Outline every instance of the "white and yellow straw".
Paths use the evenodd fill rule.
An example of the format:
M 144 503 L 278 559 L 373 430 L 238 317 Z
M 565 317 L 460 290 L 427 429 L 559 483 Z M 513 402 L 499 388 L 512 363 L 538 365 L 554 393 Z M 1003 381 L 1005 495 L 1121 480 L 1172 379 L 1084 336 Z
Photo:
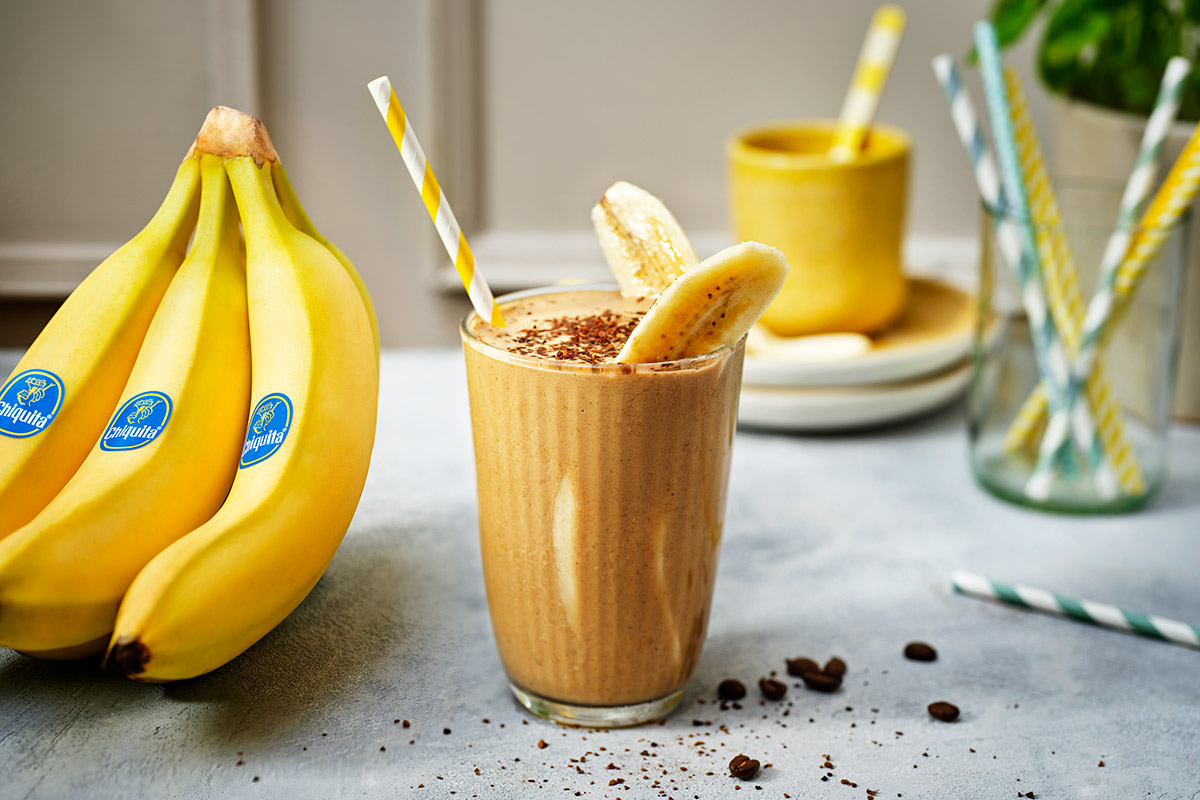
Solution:
M 414 182 L 420 193 L 441 240 L 452 260 L 477 314 L 494 326 L 503 327 L 504 323 L 500 310 L 480 271 L 476 267 L 473 255 L 449 204 L 442 192 L 417 138 L 392 88 L 388 77 L 384 76 L 369 82 L 368 87 Z
M 1078 352 L 1085 313 L 1077 272 L 1065 234 L 1058 206 L 1046 168 L 1020 79 L 1012 68 L 1005 68 L 1004 75 L 1011 107 L 1019 161 L 1027 188 L 1050 306 L 1064 343 L 1072 359 Z M 1096 425 L 1095 435 L 1087 431 L 1084 450 L 1096 463 L 1091 464 L 1092 470 L 1111 469 L 1125 492 L 1136 497 L 1145 491 L 1145 484 L 1123 424 L 1123 414 L 1105 370 L 1098 364 L 1084 388 Z M 1039 423 L 1036 413 L 1045 409 L 1044 387 L 1038 386 L 1036 393 L 1041 403 L 1040 410 L 1025 404 L 1010 429 L 1029 430 Z
M 903 10 L 893 5 L 884 5 L 877 10 L 870 25 L 834 134 L 829 153 L 830 159 L 837 162 L 848 162 L 857 158 L 864 145 L 878 106 L 881 94 L 900 42 L 907 19 Z

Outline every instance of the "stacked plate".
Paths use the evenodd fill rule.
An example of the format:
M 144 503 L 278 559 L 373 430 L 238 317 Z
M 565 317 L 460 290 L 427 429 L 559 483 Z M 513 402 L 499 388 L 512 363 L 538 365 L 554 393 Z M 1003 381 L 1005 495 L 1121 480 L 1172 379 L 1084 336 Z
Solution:
M 910 281 L 910 301 L 904 314 L 883 332 L 870 337 L 854 334 L 835 334 L 789 338 L 775 336 L 758 325 L 751 333 L 747 345 L 738 420 L 747 426 L 794 431 L 848 430 L 885 424 L 916 416 L 947 404 L 964 392 L 969 376 L 969 355 L 975 318 L 974 297 L 939 281 L 916 277 Z

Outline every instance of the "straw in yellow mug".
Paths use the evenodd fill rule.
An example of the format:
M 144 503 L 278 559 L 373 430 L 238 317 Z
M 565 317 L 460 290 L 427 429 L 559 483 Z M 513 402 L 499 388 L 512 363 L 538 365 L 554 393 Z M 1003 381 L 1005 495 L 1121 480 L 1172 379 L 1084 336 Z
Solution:
M 503 327 L 504 323 L 500 310 L 480 271 L 476 267 L 473 255 L 449 204 L 444 196 L 414 132 L 409 123 L 386 75 L 369 82 L 368 87 L 434 223 L 440 238 L 452 260 L 477 314 L 494 326 Z
M 1030 209 L 1042 262 L 1049 303 L 1071 359 L 1077 355 L 1085 311 L 1078 283 L 1078 274 L 1063 228 L 1060 212 L 1045 165 L 1021 82 L 1015 70 L 1006 67 L 1004 76 L 1008 90 L 1019 159 L 1030 200 Z M 1122 488 L 1134 496 L 1144 491 L 1144 482 L 1125 430 L 1120 407 L 1102 363 L 1098 364 L 1085 386 L 1086 396 L 1092 407 L 1103 452 L 1115 471 Z M 1009 432 L 1006 443 L 1011 452 L 1035 432 L 1044 418 L 1046 399 L 1043 388 L 1039 387 L 1022 407 Z
M 892 5 L 880 6 L 875 13 L 862 48 L 851 85 L 844 101 L 829 153 L 830 159 L 837 162 L 847 162 L 855 159 L 863 147 L 877 109 L 879 101 L 904 30 L 906 18 L 904 10 Z

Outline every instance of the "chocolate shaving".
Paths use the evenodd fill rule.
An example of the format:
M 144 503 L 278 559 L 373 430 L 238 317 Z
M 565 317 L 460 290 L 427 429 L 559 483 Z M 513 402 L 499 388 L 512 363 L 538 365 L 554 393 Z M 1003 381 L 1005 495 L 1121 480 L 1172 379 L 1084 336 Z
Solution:
M 606 310 L 596 315 L 551 318 L 547 323 L 518 331 L 508 349 L 515 354 L 540 357 L 555 360 L 597 364 L 614 360 L 642 316 L 642 312 L 631 315 Z

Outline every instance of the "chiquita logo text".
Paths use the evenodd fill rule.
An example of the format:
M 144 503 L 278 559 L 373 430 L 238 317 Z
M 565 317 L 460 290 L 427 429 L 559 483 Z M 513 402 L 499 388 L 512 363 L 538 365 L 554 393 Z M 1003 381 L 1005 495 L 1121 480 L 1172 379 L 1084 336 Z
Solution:
M 169 396 L 161 392 L 150 391 L 138 394 L 126 401 L 116 413 L 101 438 L 100 446 L 102 450 L 113 451 L 135 450 L 148 444 L 158 437 L 166 427 L 172 413 L 172 403 Z
M 51 423 L 61 407 L 64 395 L 63 384 L 57 375 L 46 370 L 34 369 L 21 372 L 11 377 L 0 390 L 0 435 L 16 438 L 23 438 L 39 434 Z
M 262 462 L 275 453 L 283 444 L 290 429 L 293 411 L 290 399 L 281 393 L 274 393 L 266 396 L 259 401 L 251 415 L 239 465 L 243 468 Z

